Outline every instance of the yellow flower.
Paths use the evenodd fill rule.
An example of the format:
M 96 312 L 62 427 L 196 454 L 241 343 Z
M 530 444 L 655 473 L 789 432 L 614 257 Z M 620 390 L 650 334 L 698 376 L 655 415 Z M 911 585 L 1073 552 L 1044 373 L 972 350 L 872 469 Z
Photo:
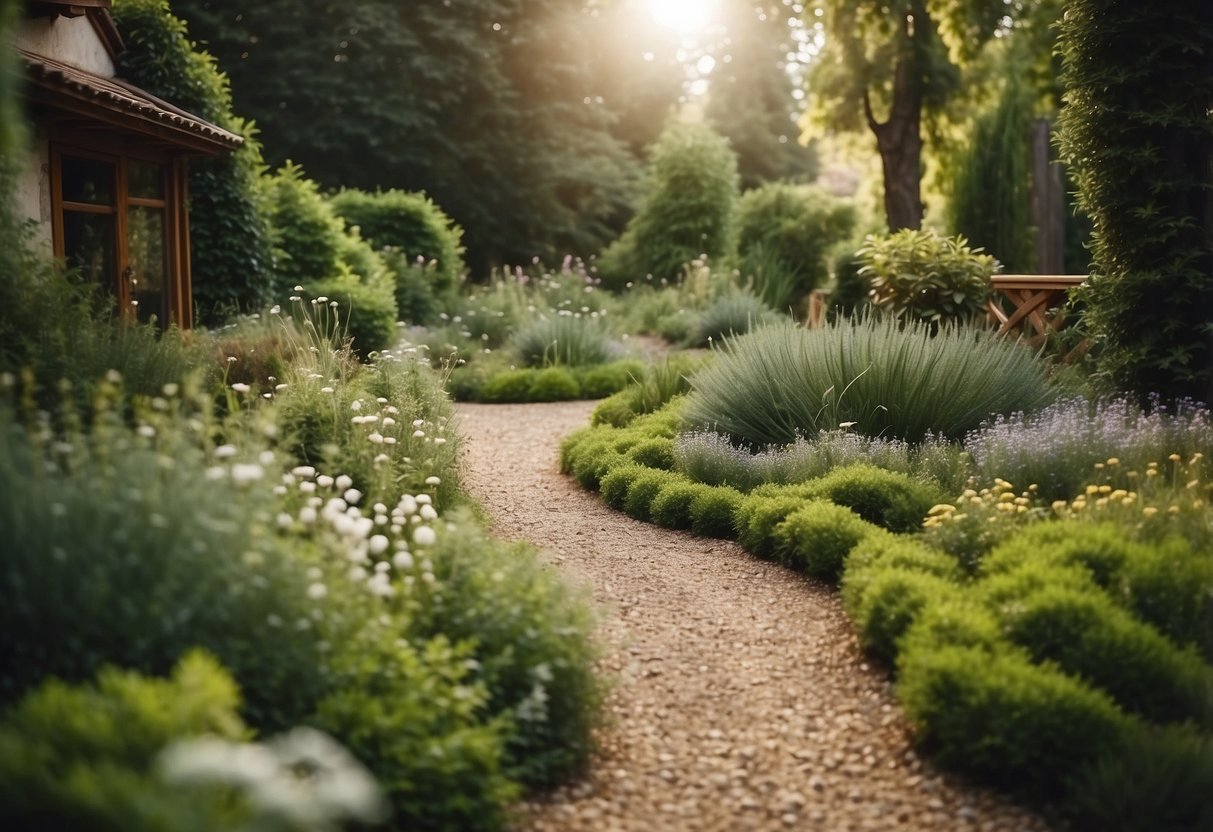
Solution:
M 999 503 L 1005 503 L 1014 501 L 1016 497 L 1013 493 L 1009 492 L 1005 492 L 999 496 Z
M 1107 494 L 1111 493 L 1112 489 L 1110 485 L 1101 485 L 1098 490 L 1100 494 Z
M 1054 512 L 1061 513 L 1067 508 L 1069 504 L 1064 500 L 1057 500 L 1052 503 L 1051 507 Z
M 1200 481 L 1197 479 L 1193 479 L 1186 484 L 1186 489 L 1194 489 L 1199 485 Z
M 966 499 L 971 498 L 978 496 L 976 491 L 970 488 L 965 490 L 961 496 Z
M 1169 455 L 1168 459 L 1173 462 L 1179 462 L 1181 459 L 1180 455 L 1176 453 L 1173 453 Z
M 1154 516 L 1158 513 L 1158 508 L 1151 506 L 1143 508 L 1142 512 L 1145 517 L 1150 518 Z
M 1169 514 L 1176 515 L 1180 513 L 1180 507 L 1177 505 L 1170 505 L 1167 510 Z
M 1099 493 L 1099 487 L 1096 485 L 1088 485 L 1085 490 L 1085 494 L 1089 495 L 1093 495 Z
M 1110 466 L 1115 466 L 1119 465 L 1119 459 L 1116 457 L 1112 457 L 1107 459 L 1106 464 Z
M 943 514 L 951 513 L 956 511 L 956 507 L 949 504 L 937 504 L 930 508 L 927 514 L 932 517 Z

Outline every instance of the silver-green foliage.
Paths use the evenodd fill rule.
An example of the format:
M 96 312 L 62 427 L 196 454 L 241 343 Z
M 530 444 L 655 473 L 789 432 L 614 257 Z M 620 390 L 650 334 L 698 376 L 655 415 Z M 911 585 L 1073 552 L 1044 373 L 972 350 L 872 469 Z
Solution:
M 553 314 L 538 318 L 515 333 L 510 343 L 519 354 L 525 365 L 533 367 L 554 366 L 572 366 L 576 367 L 603 363 L 612 357 L 611 344 L 604 328 L 597 319 L 569 314 Z
M 839 322 L 813 331 L 793 326 L 771 326 L 723 345 L 714 363 L 692 378 L 693 389 L 683 414 L 687 427 L 715 431 L 752 446 L 787 444 L 823 431 L 851 427 L 860 434 L 919 442 L 931 434 L 958 439 L 992 414 L 1034 409 L 1050 402 L 1055 395 L 1047 381 L 1044 361 L 1022 346 L 1000 339 L 991 331 L 949 326 L 932 336 L 926 323 L 869 318 Z

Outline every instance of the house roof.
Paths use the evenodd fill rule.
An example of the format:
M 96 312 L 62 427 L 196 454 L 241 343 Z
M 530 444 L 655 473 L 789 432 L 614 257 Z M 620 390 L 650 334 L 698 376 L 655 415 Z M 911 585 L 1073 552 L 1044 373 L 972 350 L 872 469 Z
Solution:
M 67 116 L 103 122 L 117 128 L 134 131 L 161 142 L 202 154 L 215 154 L 240 147 L 243 138 L 206 121 L 119 79 L 103 77 L 43 56 L 19 50 L 26 64 L 30 99 Z
M 74 17 L 86 15 L 100 38 L 111 58 L 116 60 L 118 56 L 124 49 L 123 41 L 109 11 L 112 6 L 112 0 L 28 0 L 26 7 L 27 13 L 32 15 Z

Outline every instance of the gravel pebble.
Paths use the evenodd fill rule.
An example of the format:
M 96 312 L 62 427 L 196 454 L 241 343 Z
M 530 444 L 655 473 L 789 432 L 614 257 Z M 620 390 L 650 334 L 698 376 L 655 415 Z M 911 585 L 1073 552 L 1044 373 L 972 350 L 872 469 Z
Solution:
M 602 672 L 613 683 L 596 759 L 582 779 L 519 806 L 518 829 L 539 832 L 721 832 L 737 830 L 918 830 L 1046 832 L 1049 828 L 1037 814 L 1003 796 L 933 768 L 912 751 L 904 718 L 884 672 L 867 664 L 834 590 L 752 557 L 731 542 L 699 538 L 641 523 L 612 510 L 557 471 L 558 444 L 563 435 L 587 424 L 593 401 L 535 405 L 458 405 L 465 486 L 487 509 L 498 537 L 526 540 L 553 553 L 553 563 L 573 580 L 588 583 L 601 612 Z

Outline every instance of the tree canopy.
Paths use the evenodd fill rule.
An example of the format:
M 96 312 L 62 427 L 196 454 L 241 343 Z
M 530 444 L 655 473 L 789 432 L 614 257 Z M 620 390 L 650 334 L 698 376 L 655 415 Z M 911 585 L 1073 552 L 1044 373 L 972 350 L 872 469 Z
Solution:
M 343 3 L 300 3 L 283 0 L 177 0 L 175 7 L 230 76 L 237 110 L 259 123 L 270 163 L 296 160 L 322 185 L 426 191 L 467 230 L 465 241 L 474 270 L 505 261 L 595 249 L 612 236 L 633 197 L 638 165 L 632 153 L 609 129 L 615 117 L 598 94 L 583 52 L 594 16 L 579 3 L 556 0 L 354 0 Z

